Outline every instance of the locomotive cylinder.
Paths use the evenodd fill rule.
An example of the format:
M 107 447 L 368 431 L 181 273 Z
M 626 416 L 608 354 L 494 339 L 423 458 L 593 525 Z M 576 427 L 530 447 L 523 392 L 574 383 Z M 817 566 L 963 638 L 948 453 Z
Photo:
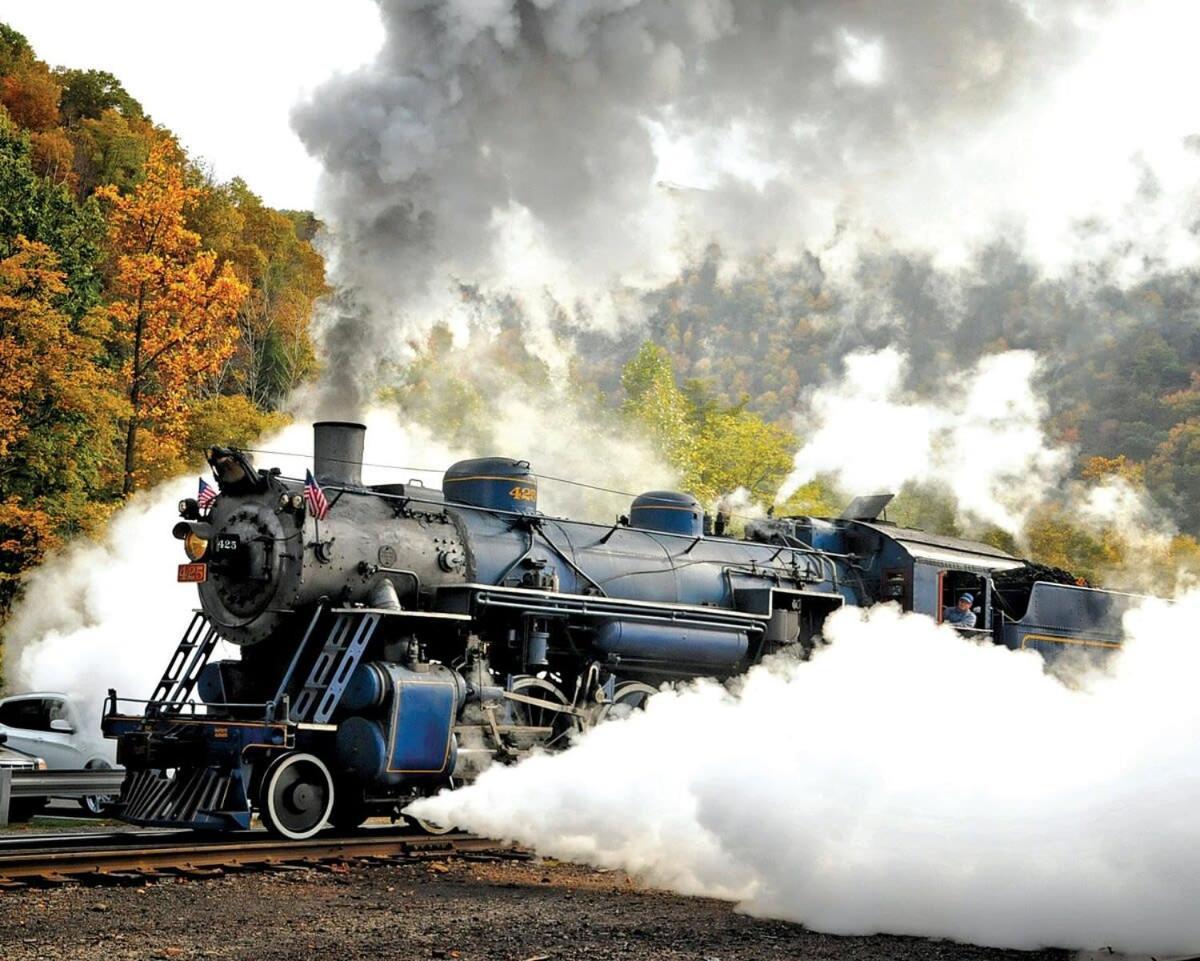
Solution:
M 343 696 L 342 705 L 348 709 L 367 713 L 390 701 L 381 719 L 357 715 L 341 722 L 336 737 L 336 748 L 339 758 L 349 772 L 365 783 L 393 785 L 409 780 L 434 779 L 448 775 L 454 768 L 457 748 L 452 728 L 464 693 L 462 678 L 448 668 L 436 667 L 424 672 L 412 671 L 389 662 L 373 662 L 356 670 Z

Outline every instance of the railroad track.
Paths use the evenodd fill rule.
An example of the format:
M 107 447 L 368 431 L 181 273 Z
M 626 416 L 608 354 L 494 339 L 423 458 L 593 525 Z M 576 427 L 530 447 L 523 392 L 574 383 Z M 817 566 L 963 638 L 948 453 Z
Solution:
M 136 883 L 160 877 L 202 878 L 230 871 L 285 869 L 358 860 L 385 861 L 409 861 L 457 856 L 527 858 L 526 854 L 494 841 L 465 834 L 424 835 L 404 834 L 389 829 L 367 829 L 353 835 L 322 835 L 303 841 L 281 841 L 259 831 L 240 835 L 207 837 L 189 832 L 160 832 L 150 836 L 129 833 L 100 835 L 76 834 L 65 836 L 46 835 L 0 844 L 0 889 L 70 883 Z

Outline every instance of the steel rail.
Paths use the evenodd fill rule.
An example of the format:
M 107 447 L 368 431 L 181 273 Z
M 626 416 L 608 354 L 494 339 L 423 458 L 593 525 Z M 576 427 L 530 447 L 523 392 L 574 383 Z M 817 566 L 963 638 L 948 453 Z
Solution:
M 88 846 L 73 848 L 0 851 L 0 885 L 38 879 L 54 883 L 125 878 L 135 875 L 151 877 L 161 871 L 184 875 L 222 868 L 269 868 L 273 866 L 373 858 L 415 860 L 449 856 L 461 853 L 499 853 L 513 849 L 496 841 L 464 834 L 373 836 L 369 833 L 351 836 L 320 836 L 302 841 L 279 840 L 258 834 L 254 838 L 175 841 L 124 845 Z

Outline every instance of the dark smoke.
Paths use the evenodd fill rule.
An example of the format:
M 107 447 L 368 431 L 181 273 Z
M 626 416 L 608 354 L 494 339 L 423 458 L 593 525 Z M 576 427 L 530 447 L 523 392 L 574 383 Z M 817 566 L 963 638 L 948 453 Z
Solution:
M 904 222 L 909 215 L 878 198 L 940 189 L 919 176 L 930 153 L 955 147 L 965 131 L 983 128 L 1072 60 L 1090 29 L 1083 15 L 1103 13 L 1111 5 L 1095 0 L 1075 4 L 941 0 L 904 4 L 799 0 L 591 0 L 587 2 L 380 2 L 388 40 L 371 67 L 330 82 L 294 114 L 295 128 L 325 168 L 320 209 L 333 235 L 333 280 L 343 292 L 325 336 L 334 367 L 330 395 L 344 405 L 380 357 L 404 357 L 407 336 L 454 312 L 455 285 L 460 282 L 545 296 L 610 328 L 630 307 L 606 296 L 613 286 L 654 284 L 676 274 L 683 255 L 718 237 L 729 255 L 816 243 L 856 244 Z M 704 190 L 663 190 L 657 174 L 681 160 L 698 162 Z

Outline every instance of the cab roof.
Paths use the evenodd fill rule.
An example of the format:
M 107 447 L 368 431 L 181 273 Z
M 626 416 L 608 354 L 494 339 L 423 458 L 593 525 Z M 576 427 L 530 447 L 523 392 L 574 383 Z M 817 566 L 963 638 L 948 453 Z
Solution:
M 1000 549 L 984 543 L 933 533 L 918 529 L 903 528 L 886 522 L 851 521 L 847 523 L 869 529 L 896 542 L 915 559 L 940 564 L 950 564 L 960 567 L 972 567 L 990 571 L 1009 570 L 1024 566 L 1025 562 Z

